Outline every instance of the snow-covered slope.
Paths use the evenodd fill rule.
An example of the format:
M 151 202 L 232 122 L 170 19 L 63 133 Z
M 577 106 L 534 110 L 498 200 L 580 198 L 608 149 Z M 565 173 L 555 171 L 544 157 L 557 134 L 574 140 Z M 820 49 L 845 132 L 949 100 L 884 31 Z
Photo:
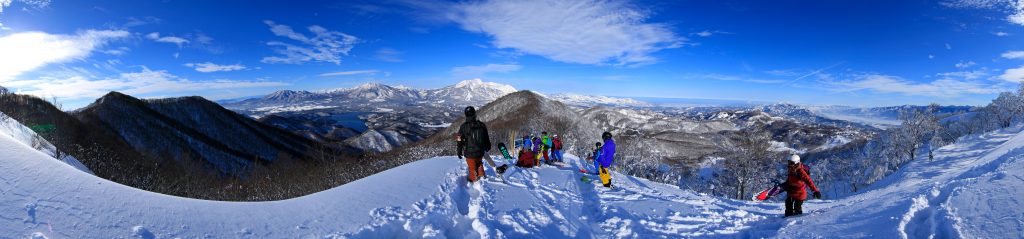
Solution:
M 567 168 L 511 169 L 506 173 L 507 184 L 490 179 L 474 187 L 466 187 L 464 162 L 451 156 L 422 160 L 319 193 L 289 200 L 266 202 L 223 202 L 189 199 L 147 192 L 96 178 L 53 160 L 41 160 L 48 156 L 18 143 L 4 134 L 0 139 L 0 151 L 8 152 L 0 162 L 0 174 L 6 187 L 0 197 L 0 237 L 28 237 L 34 234 L 54 238 L 109 238 L 113 237 L 182 238 L 210 237 L 215 238 L 445 238 L 517 238 L 530 237 L 551 238 L 574 237 L 587 238 L 626 237 L 733 236 L 743 234 L 749 223 L 771 217 L 778 209 L 777 205 L 764 205 L 720 200 L 695 194 L 678 188 L 616 174 L 618 190 L 606 190 L 595 183 L 583 183 L 574 166 Z M 566 157 L 575 163 L 576 157 Z
M 57 158 L 61 161 L 77 169 L 90 174 L 94 174 L 91 170 L 77 159 L 69 154 L 57 155 L 57 151 L 56 147 L 37 134 L 31 129 L 23 125 L 19 122 L 3 113 L 0 111 L 0 133 L 9 136 L 22 144 L 35 149 L 51 157 L 51 160 Z
M 810 202 L 811 214 L 789 222 L 779 230 L 781 236 L 797 238 L 830 238 L 835 237 L 870 238 L 1024 238 L 1024 202 L 1021 198 L 1024 187 L 1024 134 L 1019 127 L 977 136 L 962 137 L 960 142 L 939 149 L 934 160 L 929 162 L 925 156 L 905 166 L 897 173 L 872 185 L 866 192 L 830 203 Z
M 755 238 L 770 237 L 797 238 L 1020 238 L 1024 229 L 1020 193 L 1024 183 L 1024 136 L 1019 128 L 962 139 L 959 143 L 942 148 L 934 161 L 918 160 L 861 194 L 833 201 L 810 201 L 804 206 L 809 215 L 787 219 L 780 218 L 781 204 L 742 202 L 705 196 L 675 187 L 613 173 L 616 190 L 581 181 L 580 160 L 567 154 L 568 167 L 513 168 L 506 172 L 504 183 L 492 178 L 472 186 L 466 187 L 464 161 L 451 157 L 430 158 L 412 163 L 326 191 L 289 200 L 265 202 L 223 202 L 188 199 L 147 192 L 100 179 L 56 161 L 4 134 L 0 139 L 0 178 L 5 186 L 0 198 L 0 237 L 100 238 L 125 237 L 160 238 L 479 238 Z

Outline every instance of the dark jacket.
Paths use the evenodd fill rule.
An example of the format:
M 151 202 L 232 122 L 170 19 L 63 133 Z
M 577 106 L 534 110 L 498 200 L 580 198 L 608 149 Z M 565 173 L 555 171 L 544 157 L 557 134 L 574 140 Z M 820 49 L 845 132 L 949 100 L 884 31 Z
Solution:
M 465 123 L 460 126 L 458 133 L 461 139 L 457 144 L 457 152 L 459 156 L 464 156 L 468 158 L 482 158 L 485 153 L 490 150 L 492 146 L 489 138 L 488 131 L 485 124 L 475 118 L 467 118 Z

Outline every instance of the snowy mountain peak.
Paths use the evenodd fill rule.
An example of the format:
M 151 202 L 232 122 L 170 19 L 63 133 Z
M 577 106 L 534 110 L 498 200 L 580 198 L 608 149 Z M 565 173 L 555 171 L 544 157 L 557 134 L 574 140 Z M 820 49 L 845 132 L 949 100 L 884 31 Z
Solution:
M 465 87 L 473 85 L 479 85 L 484 83 L 481 79 L 477 78 L 474 79 L 466 80 L 460 82 L 455 85 L 455 87 Z
M 513 86 L 490 82 L 485 82 L 480 79 L 472 79 L 463 81 L 451 86 L 429 91 L 428 95 L 432 96 L 440 101 L 462 104 L 483 104 L 517 91 Z
M 384 88 L 392 88 L 389 86 L 374 82 L 370 82 L 362 84 L 361 84 L 353 88 L 353 89 L 358 90 L 368 90 Z
M 490 89 L 495 90 L 501 92 L 510 93 L 518 91 L 512 86 L 493 82 L 485 82 L 478 78 L 466 80 L 460 82 L 453 86 L 455 88 L 481 89 Z
M 282 90 L 268 95 L 262 98 L 268 100 L 291 100 L 299 98 L 308 96 L 313 93 L 306 91 Z

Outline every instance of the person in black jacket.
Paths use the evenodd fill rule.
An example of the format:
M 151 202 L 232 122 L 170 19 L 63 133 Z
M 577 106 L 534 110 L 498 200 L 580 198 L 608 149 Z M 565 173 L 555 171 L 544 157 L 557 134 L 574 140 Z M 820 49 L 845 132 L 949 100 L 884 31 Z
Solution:
M 460 159 L 465 158 L 468 168 L 468 173 L 467 177 L 469 182 L 474 182 L 483 177 L 485 177 L 482 159 L 491 148 L 491 142 L 488 135 L 488 131 L 485 124 L 477 119 L 475 109 L 471 106 L 465 108 L 465 121 L 460 127 L 456 136 L 457 140 L 457 154 Z

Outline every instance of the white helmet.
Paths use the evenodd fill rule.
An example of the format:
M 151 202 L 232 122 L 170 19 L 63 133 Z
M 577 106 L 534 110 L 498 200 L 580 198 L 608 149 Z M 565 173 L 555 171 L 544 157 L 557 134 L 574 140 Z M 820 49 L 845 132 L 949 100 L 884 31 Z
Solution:
M 790 164 L 799 164 L 800 162 L 800 156 L 793 154 L 788 160 Z

